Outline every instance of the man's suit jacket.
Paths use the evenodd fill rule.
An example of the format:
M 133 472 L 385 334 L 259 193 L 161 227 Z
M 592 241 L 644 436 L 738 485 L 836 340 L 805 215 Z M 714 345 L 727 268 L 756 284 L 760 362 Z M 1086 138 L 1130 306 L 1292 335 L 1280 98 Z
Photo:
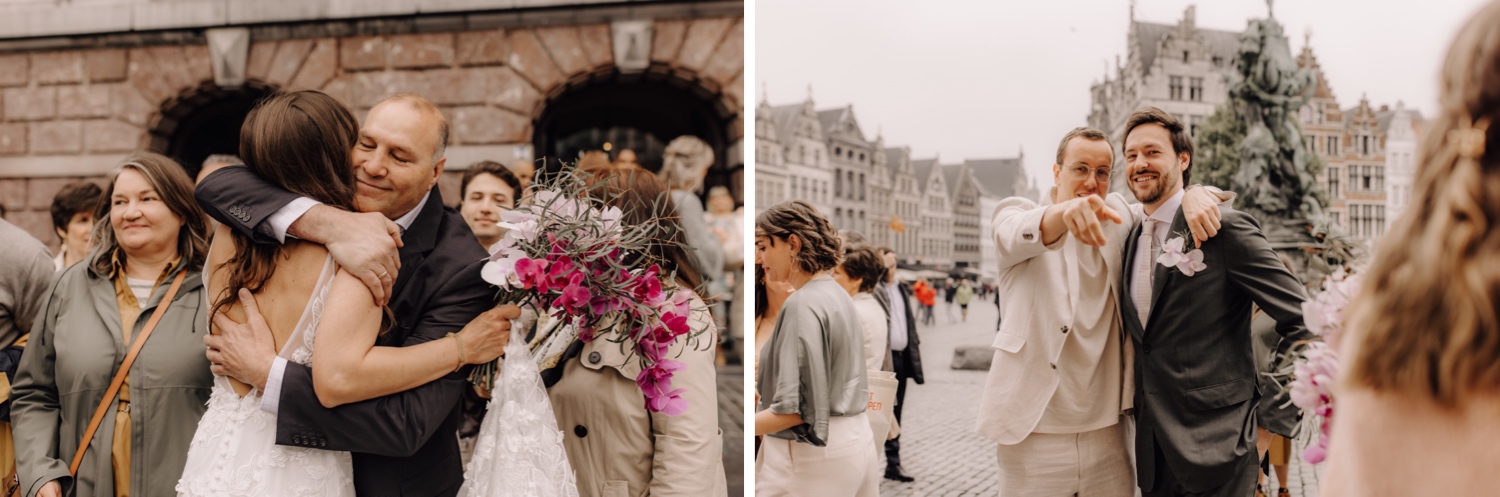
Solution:
M 412 390 L 330 409 L 322 407 L 314 392 L 310 367 L 289 362 L 284 375 L 277 416 L 277 444 L 353 452 L 355 488 L 360 496 L 393 495 L 456 495 L 464 477 L 456 436 L 460 418 L 460 398 L 467 386 L 467 368 Z M 456 332 L 494 304 L 494 290 L 480 278 L 480 267 L 488 255 L 458 213 L 444 206 L 438 188 L 433 188 L 424 206 L 402 238 L 404 245 L 399 251 L 401 267 L 388 305 L 396 321 L 377 339 L 376 346 L 406 346 L 443 338 L 450 332 Z M 263 219 L 297 198 L 242 167 L 227 167 L 210 175 L 194 192 L 207 213 L 243 235 L 258 230 L 257 240 L 273 239 Z
M 903 300 L 903 304 L 908 342 L 906 348 L 900 351 L 892 351 L 888 357 L 892 368 L 898 379 L 911 379 L 918 384 L 923 384 L 924 380 L 919 347 L 919 337 L 917 331 L 917 326 L 911 310 L 912 302 L 910 292 L 907 287 L 897 282 L 897 286 Z M 885 288 L 886 283 L 882 282 L 872 294 L 885 310 L 889 321 L 891 309 L 891 304 Z
M 1238 459 L 1254 452 L 1258 370 L 1252 349 L 1250 326 L 1253 301 L 1275 320 L 1282 340 L 1277 350 L 1284 352 L 1294 341 L 1314 338 L 1303 323 L 1301 304 L 1307 298 L 1303 285 L 1284 267 L 1251 216 L 1222 206 L 1222 228 L 1216 237 L 1201 244 L 1206 269 L 1190 277 L 1153 261 L 1153 300 L 1147 326 L 1141 324 L 1131 295 L 1132 267 L 1141 226 L 1134 227 L 1124 249 L 1119 303 L 1124 326 L 1135 342 L 1136 407 L 1138 414 L 1136 450 L 1139 487 L 1151 491 L 1155 484 L 1155 450 L 1161 450 L 1169 469 L 1188 491 L 1202 492 L 1230 481 Z M 1180 207 L 1171 225 L 1167 240 L 1188 231 Z M 1190 239 L 1183 250 L 1192 251 Z
M 1013 197 L 1002 200 L 991 217 L 1000 270 L 1001 314 L 1012 318 L 1004 320 L 992 344 L 996 350 L 982 396 L 977 432 L 1005 446 L 1019 443 L 1034 431 L 1059 385 L 1061 376 L 1056 365 L 1065 344 L 1076 335 L 1079 319 L 1116 318 L 1115 314 L 1104 309 L 1116 298 L 1111 293 L 1118 286 L 1121 264 L 1120 247 L 1128 235 L 1130 224 L 1102 223 L 1107 242 L 1103 248 L 1082 246 L 1067 233 L 1051 245 L 1043 245 L 1040 222 L 1050 202 L 1039 205 L 1026 198 Z M 1105 295 L 1082 295 L 1078 280 L 1080 251 L 1097 251 L 1110 278 Z M 1107 205 L 1123 215 L 1138 216 L 1139 208 L 1131 209 L 1117 192 L 1106 197 Z M 1128 406 L 1132 385 L 1128 378 L 1122 378 L 1120 405 Z M 1121 368 L 1128 368 L 1129 343 L 1121 343 Z

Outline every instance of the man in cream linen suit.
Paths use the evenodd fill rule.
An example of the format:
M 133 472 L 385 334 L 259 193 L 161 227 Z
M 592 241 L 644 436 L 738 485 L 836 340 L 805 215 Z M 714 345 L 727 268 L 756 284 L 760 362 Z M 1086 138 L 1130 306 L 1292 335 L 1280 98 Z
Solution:
M 1114 152 L 1105 134 L 1092 128 L 1076 128 L 1065 136 L 1059 146 L 1051 198 L 1040 206 L 1026 198 L 1010 197 L 999 203 L 992 221 L 1001 271 L 1002 315 L 1007 316 L 994 340 L 995 356 L 982 397 L 978 433 L 996 441 L 1001 496 L 1132 496 L 1135 491 L 1134 467 L 1123 413 L 1132 407 L 1133 387 L 1131 340 L 1122 334 L 1116 291 L 1120 282 L 1123 244 L 1142 215 L 1139 205 L 1128 206 L 1121 193 L 1106 194 Z M 1232 193 L 1216 195 L 1203 188 L 1192 188 L 1184 200 L 1185 213 L 1196 236 L 1204 239 L 1217 233 L 1219 216 L 1216 202 L 1234 198 Z

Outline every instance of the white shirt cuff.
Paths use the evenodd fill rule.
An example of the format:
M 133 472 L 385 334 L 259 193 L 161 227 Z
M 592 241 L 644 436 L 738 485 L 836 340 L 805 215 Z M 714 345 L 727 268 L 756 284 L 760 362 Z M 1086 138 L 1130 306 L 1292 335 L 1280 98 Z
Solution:
M 269 372 L 264 392 L 262 394 L 262 401 L 260 407 L 262 411 L 275 415 L 278 413 L 279 405 L 279 397 L 285 369 L 288 363 L 286 359 L 279 356 L 274 359 L 273 365 Z
M 265 219 L 270 225 L 278 241 L 284 243 L 289 227 L 309 210 L 321 203 L 317 201 L 306 197 L 299 197 L 281 208 Z

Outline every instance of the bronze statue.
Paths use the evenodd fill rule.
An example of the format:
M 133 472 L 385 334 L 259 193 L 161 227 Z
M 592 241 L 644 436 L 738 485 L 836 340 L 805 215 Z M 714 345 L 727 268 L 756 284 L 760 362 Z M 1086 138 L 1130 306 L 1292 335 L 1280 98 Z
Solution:
M 1235 71 L 1228 75 L 1230 102 L 1236 117 L 1246 124 L 1246 135 L 1238 148 L 1240 167 L 1231 187 L 1245 197 L 1244 208 L 1262 218 L 1276 218 L 1286 220 L 1313 220 L 1321 218 L 1321 206 L 1315 194 L 1317 183 L 1309 167 L 1311 163 L 1295 116 L 1314 94 L 1316 79 L 1310 70 L 1299 68 L 1291 56 L 1289 46 L 1280 24 L 1271 18 L 1252 21 L 1241 36 Z

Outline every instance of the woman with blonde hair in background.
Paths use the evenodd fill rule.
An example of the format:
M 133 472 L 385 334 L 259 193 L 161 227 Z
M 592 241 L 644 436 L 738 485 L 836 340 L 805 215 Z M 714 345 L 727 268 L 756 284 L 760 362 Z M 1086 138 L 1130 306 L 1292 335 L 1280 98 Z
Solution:
M 660 179 L 670 190 L 670 197 L 680 215 L 680 223 L 688 246 L 692 249 L 700 273 L 707 284 L 721 278 L 724 267 L 724 252 L 718 238 L 709 229 L 705 221 L 704 207 L 697 194 L 703 190 L 703 181 L 714 161 L 714 152 L 707 143 L 696 137 L 685 135 L 673 139 L 664 150 L 663 165 L 659 174 Z M 717 297 L 709 294 L 709 300 Z
M 1500 2 L 1490 2 L 1468 20 L 1449 48 L 1441 78 L 1440 111 L 1428 124 L 1419 155 L 1411 205 L 1379 245 L 1373 263 L 1364 273 L 1361 290 L 1351 301 L 1339 349 L 1342 364 L 1322 495 L 1370 497 L 1416 495 L 1470 496 L 1494 495 L 1500 480 L 1500 410 L 1500 266 L 1494 263 L 1500 256 L 1500 126 L 1493 125 L 1500 116 Z

